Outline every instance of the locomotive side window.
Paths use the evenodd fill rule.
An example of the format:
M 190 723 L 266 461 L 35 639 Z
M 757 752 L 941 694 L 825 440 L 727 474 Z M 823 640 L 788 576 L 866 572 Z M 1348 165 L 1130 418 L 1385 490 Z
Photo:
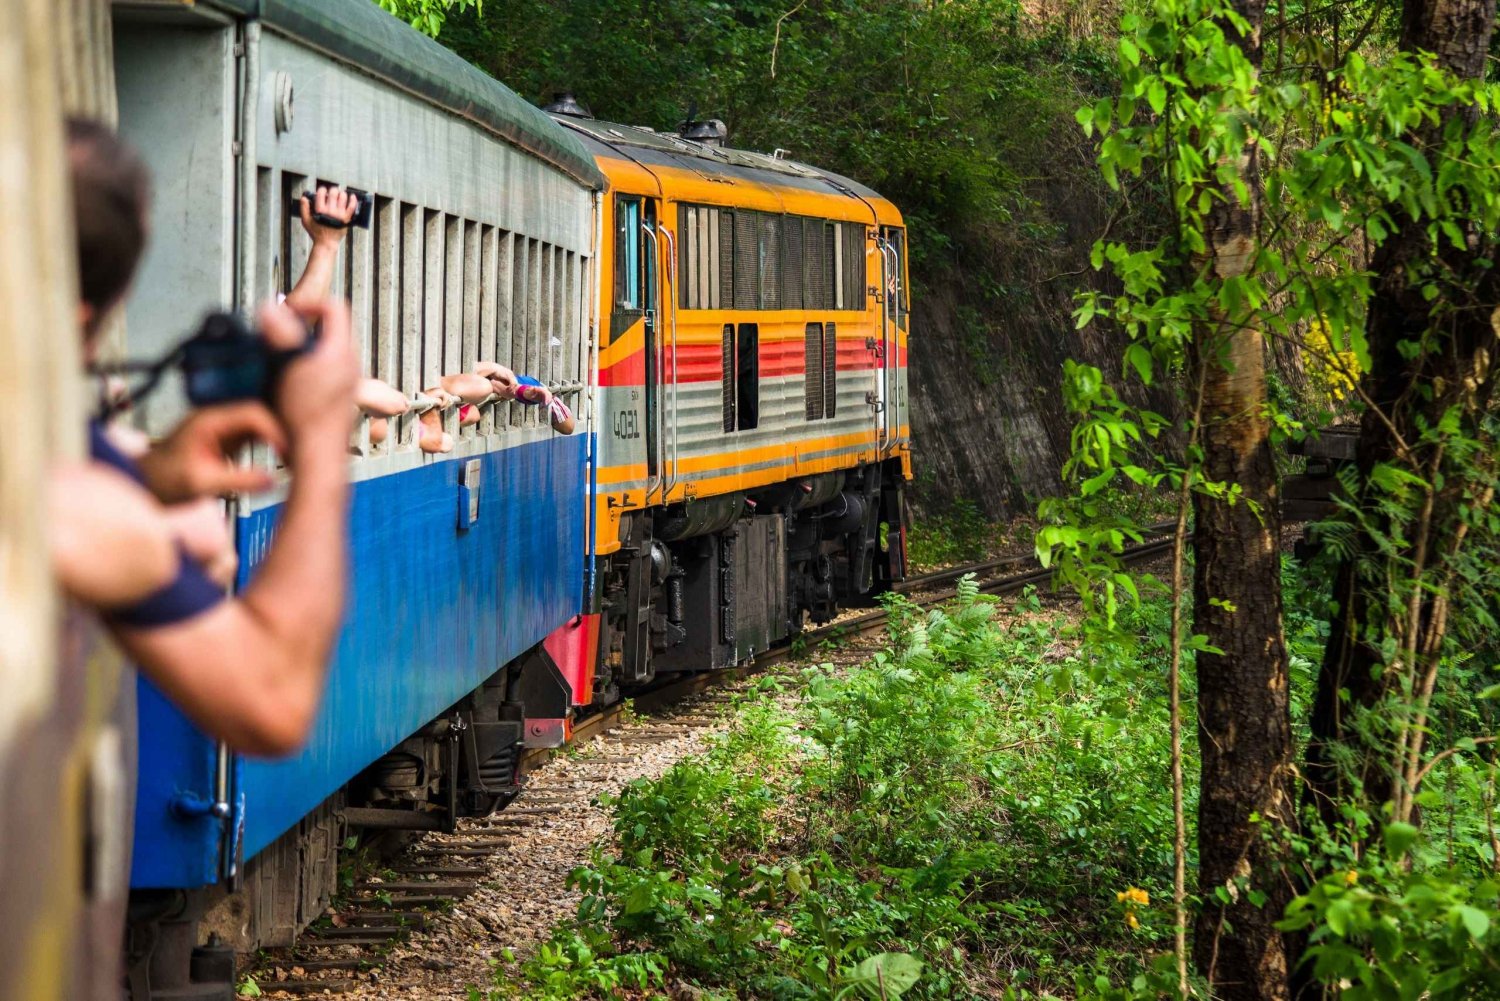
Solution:
M 619 199 L 617 203 L 616 254 L 616 289 L 615 300 L 618 308 L 628 311 L 640 311 L 643 307 L 643 281 L 640 245 L 641 203 L 639 199 Z
M 884 228 L 883 233 L 884 237 L 893 253 L 893 261 L 894 273 L 887 276 L 888 311 L 902 329 L 906 329 L 909 306 L 905 281 L 905 264 L 906 250 L 903 230 L 894 228 Z
M 736 372 L 736 425 L 738 430 L 749 430 L 758 427 L 759 382 L 758 377 L 758 324 L 740 323 L 737 329 Z

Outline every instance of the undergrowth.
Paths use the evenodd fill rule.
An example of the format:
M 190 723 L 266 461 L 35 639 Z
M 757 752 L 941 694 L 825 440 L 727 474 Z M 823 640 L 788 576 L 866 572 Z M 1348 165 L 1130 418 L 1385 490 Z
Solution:
M 1150 668 L 1125 685 L 1076 657 L 1067 624 L 1044 616 L 1034 596 L 1006 611 L 967 583 L 949 608 L 928 612 L 894 597 L 887 646 L 859 668 L 810 667 L 789 697 L 744 707 L 727 735 L 703 757 L 682 761 L 658 780 L 632 782 L 612 804 L 616 839 L 570 878 L 585 896 L 577 912 L 527 961 L 502 967 L 489 997 L 563 998 L 652 996 L 687 983 L 701 998 L 840 999 L 994 997 L 1076 993 L 1075 980 L 1085 972 L 1129 979 L 1171 935 L 1157 901 L 1169 885 L 1171 815 L 1162 791 L 1165 755 L 1159 647 L 1142 649 Z
M 955 602 L 933 612 L 893 596 L 884 648 L 858 667 L 806 666 L 797 678 L 764 680 L 757 699 L 739 709 L 728 732 L 705 755 L 680 762 L 659 779 L 635 781 L 612 802 L 615 838 L 570 877 L 583 896 L 575 918 L 557 927 L 533 956 L 497 964 L 495 987 L 471 994 L 475 1000 L 645 997 L 835 1001 L 840 999 L 1063 998 L 1121 1001 L 1175 996 L 1171 894 L 1173 820 L 1170 807 L 1166 676 L 1169 603 L 1157 592 L 1123 608 L 1115 642 L 1083 645 L 1077 626 L 1045 611 L 1034 593 L 1004 607 L 965 579 Z M 1446 831 L 1423 839 L 1410 825 L 1385 825 L 1386 851 L 1357 854 L 1346 840 L 1306 823 L 1289 847 L 1303 871 L 1335 874 L 1307 885 L 1286 914 L 1285 928 L 1310 936 L 1312 973 L 1342 999 L 1500 996 L 1500 970 L 1489 955 L 1500 933 L 1500 884 L 1493 878 L 1495 832 L 1484 805 L 1494 798 L 1495 767 L 1457 753 L 1441 762 L 1423 806 Z M 1295 717 L 1303 721 L 1327 627 L 1319 584 L 1289 560 L 1284 573 Z M 1188 732 L 1185 772 L 1197 773 L 1194 733 Z M 1196 782 L 1188 781 L 1186 814 L 1196 816 Z M 1190 719 L 1194 694 L 1188 670 L 1184 712 Z M 1371 819 L 1350 815 L 1350 824 L 1368 833 Z M 1189 823 L 1188 866 L 1197 864 Z

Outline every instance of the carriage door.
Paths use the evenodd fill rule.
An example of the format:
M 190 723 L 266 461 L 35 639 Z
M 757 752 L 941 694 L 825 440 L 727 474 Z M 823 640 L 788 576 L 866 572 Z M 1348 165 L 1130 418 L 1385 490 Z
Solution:
M 901 367 L 899 363 L 899 332 L 905 332 L 908 321 L 907 292 L 905 285 L 905 257 L 904 230 L 882 226 L 878 243 L 881 263 L 881 322 L 880 349 L 877 354 L 877 415 L 880 448 L 885 449 L 899 436 L 902 402 Z

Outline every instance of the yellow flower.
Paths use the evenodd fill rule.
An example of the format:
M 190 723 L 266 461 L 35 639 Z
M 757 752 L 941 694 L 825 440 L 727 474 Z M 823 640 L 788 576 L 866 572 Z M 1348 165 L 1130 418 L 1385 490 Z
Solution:
M 1139 922 L 1137 917 L 1134 912 L 1128 912 L 1125 917 L 1125 921 L 1128 927 L 1132 929 L 1135 929 L 1139 927 Z
M 1349 870 L 1345 875 L 1345 879 L 1346 885 L 1352 886 L 1358 883 L 1359 876 L 1358 872 L 1354 870 Z
M 1132 886 L 1123 891 L 1117 893 L 1117 902 L 1126 903 L 1131 905 L 1148 906 L 1150 902 L 1149 894 L 1142 889 Z
M 1303 362 L 1309 382 L 1330 405 L 1335 405 L 1349 395 L 1361 373 L 1357 358 L 1352 351 L 1337 349 L 1326 321 L 1320 317 L 1309 321 L 1304 343 Z

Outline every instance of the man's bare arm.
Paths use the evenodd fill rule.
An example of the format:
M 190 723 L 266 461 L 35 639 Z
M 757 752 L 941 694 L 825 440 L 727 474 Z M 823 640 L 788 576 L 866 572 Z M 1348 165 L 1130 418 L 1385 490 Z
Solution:
M 352 421 L 357 364 L 350 345 L 347 307 L 341 303 L 321 306 L 322 337 L 316 350 L 287 369 L 277 406 L 287 428 L 291 485 L 273 545 L 250 586 L 237 597 L 182 623 L 149 629 L 118 628 L 117 637 L 147 675 L 201 728 L 245 752 L 270 755 L 290 753 L 302 742 L 315 717 L 330 654 L 342 618 L 346 573 L 346 531 L 348 492 L 346 443 Z M 282 347 L 301 334 L 285 310 L 263 314 L 262 323 L 268 338 Z
M 49 470 L 47 478 L 48 541 L 54 573 L 64 590 L 79 601 L 105 610 L 123 607 L 143 600 L 171 582 L 179 562 L 178 550 L 154 500 L 126 476 L 97 462 L 63 464 Z

